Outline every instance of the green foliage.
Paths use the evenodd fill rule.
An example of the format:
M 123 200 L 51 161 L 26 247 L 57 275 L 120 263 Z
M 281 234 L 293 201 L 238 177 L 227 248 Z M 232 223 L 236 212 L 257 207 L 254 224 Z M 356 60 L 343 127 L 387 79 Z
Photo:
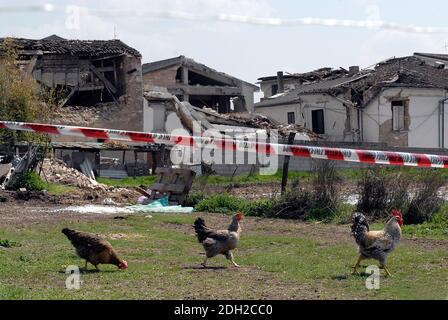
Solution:
M 1 55 L 0 56 L 0 120 L 31 122 L 37 120 L 44 121 L 49 118 L 56 107 L 53 98 L 55 94 L 51 91 L 42 91 L 34 79 L 29 75 L 22 71 L 16 66 L 16 62 L 18 54 L 14 46 L 13 40 L 6 40 L 0 48 Z M 41 142 L 46 140 L 46 135 L 8 130 L 0 130 L 0 140 L 6 147 L 11 149 L 14 144 L 23 141 L 30 141 Z
M 29 191 L 41 191 L 46 189 L 46 183 L 42 181 L 38 174 L 34 172 L 30 171 L 23 174 L 18 175 L 15 179 L 12 185 L 13 189 L 17 190 L 21 188 L 25 188 Z
M 444 210 L 433 215 L 431 219 L 420 224 L 412 225 L 407 225 L 403 227 L 403 234 L 415 237 L 435 237 L 437 238 L 443 236 L 448 236 L 448 215 L 446 209 L 446 204 Z
M 242 199 L 234 197 L 228 194 L 224 193 L 225 194 L 219 194 L 211 196 L 199 202 L 195 207 L 196 211 L 200 211 L 218 213 L 231 213 L 235 212 L 240 211 L 245 207 L 246 202 Z
M 331 163 L 325 162 L 317 162 L 311 178 L 313 189 L 309 190 L 301 187 L 297 176 L 293 181 L 291 190 L 279 197 L 271 199 L 266 199 L 254 201 L 246 201 L 242 199 L 223 194 L 212 196 L 199 202 L 194 208 L 198 211 L 216 212 L 223 213 L 241 211 L 249 216 L 253 216 L 273 218 L 331 221 L 335 216 L 339 208 L 339 199 L 335 184 L 337 176 Z
M 135 178 L 131 177 L 127 177 L 122 179 L 111 179 L 99 177 L 97 180 L 98 182 L 109 186 L 118 187 L 132 187 L 145 186 L 149 187 L 151 185 L 155 182 L 156 176 L 139 176 Z
M 20 247 L 21 245 L 20 243 L 8 240 L 9 239 L 0 239 L 0 247 L 9 248 L 16 247 Z
M 206 198 L 204 194 L 199 192 L 194 192 L 196 193 L 190 193 L 185 199 L 183 206 L 189 207 L 193 207 L 197 206 L 197 204 Z

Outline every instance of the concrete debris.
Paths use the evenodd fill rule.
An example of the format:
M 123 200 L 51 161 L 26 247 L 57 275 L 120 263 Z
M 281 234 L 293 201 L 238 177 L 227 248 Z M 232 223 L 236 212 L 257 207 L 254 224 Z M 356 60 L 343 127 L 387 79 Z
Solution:
M 43 180 L 45 178 L 48 182 L 74 186 L 84 189 L 107 191 L 111 188 L 103 184 L 101 184 L 89 178 L 82 173 L 75 169 L 68 167 L 63 161 L 55 159 L 45 159 L 43 163 L 41 175 Z
M 113 114 L 114 114 L 123 108 L 122 105 L 115 103 L 101 103 L 94 106 L 65 106 L 56 110 L 53 116 L 53 120 L 55 124 L 60 124 L 82 126 L 92 126 L 96 123 L 102 123 L 107 122 L 113 120 Z M 121 102 L 121 99 L 118 100 Z

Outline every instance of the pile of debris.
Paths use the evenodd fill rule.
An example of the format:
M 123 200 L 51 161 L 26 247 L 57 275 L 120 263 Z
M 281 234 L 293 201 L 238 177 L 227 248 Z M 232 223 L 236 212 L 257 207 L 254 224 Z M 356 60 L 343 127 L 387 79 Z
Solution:
M 87 107 L 83 106 L 65 106 L 61 108 L 58 108 L 52 116 L 53 123 L 58 124 L 70 125 L 83 126 L 91 126 L 95 123 L 100 121 L 110 121 L 113 113 L 123 107 L 120 104 L 122 100 L 119 99 L 118 103 L 113 102 L 109 103 L 103 103 L 92 106 Z
M 75 169 L 68 167 L 63 161 L 56 159 L 45 159 L 43 162 L 41 174 L 41 178 L 51 183 L 55 183 L 79 187 L 79 188 L 86 189 L 104 191 L 108 191 L 109 187 L 96 181 L 89 178 L 79 171 Z

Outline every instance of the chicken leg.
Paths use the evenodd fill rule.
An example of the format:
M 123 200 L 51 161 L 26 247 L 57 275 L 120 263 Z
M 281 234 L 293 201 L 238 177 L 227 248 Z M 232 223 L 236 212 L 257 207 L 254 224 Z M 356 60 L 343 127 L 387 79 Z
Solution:
M 358 266 L 359 267 L 361 262 L 364 258 L 361 254 L 358 258 L 357 262 L 356 263 L 352 268 L 353 268 L 352 274 L 356 274 L 357 270 Z
M 208 257 L 206 256 L 202 264 L 201 265 L 205 268 L 207 268 L 206 264 L 207 264 Z
M 388 269 L 386 265 L 382 265 L 381 268 L 384 269 L 385 273 L 386 271 L 387 276 L 392 277 L 392 276 Z
M 240 267 L 234 260 L 232 252 L 229 251 L 225 253 L 226 258 L 229 260 L 231 260 L 231 261 L 235 267 Z

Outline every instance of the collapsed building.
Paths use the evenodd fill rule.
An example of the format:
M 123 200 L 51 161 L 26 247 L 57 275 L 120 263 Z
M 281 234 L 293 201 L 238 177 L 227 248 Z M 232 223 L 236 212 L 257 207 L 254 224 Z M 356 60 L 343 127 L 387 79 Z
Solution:
M 186 101 L 181 101 L 174 95 L 157 87 L 157 90 L 146 91 L 144 95 L 145 101 L 145 131 L 183 135 L 201 135 L 212 137 L 238 140 L 286 143 L 290 133 L 294 133 L 296 142 L 317 142 L 321 137 L 301 125 L 280 123 L 270 118 L 259 114 L 235 113 L 222 114 L 211 108 L 199 108 Z M 266 166 L 262 162 L 261 156 L 240 151 L 222 153 L 211 151 L 213 160 L 210 162 L 201 155 L 197 159 L 195 155 L 201 154 L 201 150 L 197 153 L 190 149 L 178 146 L 174 147 L 168 147 L 170 151 L 171 161 L 175 164 L 194 169 L 198 175 L 210 171 L 223 175 L 228 175 L 252 172 Z
M 12 53 L 15 57 L 17 66 L 26 74 L 32 77 L 45 90 L 55 92 L 59 107 L 51 117 L 52 123 L 57 124 L 127 130 L 143 131 L 143 91 L 141 55 L 138 51 L 119 40 L 69 40 L 53 35 L 43 39 L 0 38 L 0 54 Z M 63 160 L 72 167 L 80 169 L 86 165 L 85 173 L 89 175 L 111 177 L 123 177 L 129 175 L 146 175 L 157 160 L 155 153 L 160 146 L 144 146 L 136 145 L 120 146 L 108 144 L 101 140 L 94 142 L 79 137 L 52 136 L 52 146 L 56 157 Z
M 376 64 L 371 68 L 361 70 L 354 67 L 346 73 L 339 70 L 330 73 L 330 78 L 321 76 L 312 82 L 298 83 L 292 88 L 274 96 L 264 99 L 255 105 L 255 110 L 280 122 L 300 124 L 321 135 L 328 141 L 342 141 L 362 143 L 383 143 L 388 147 L 445 148 L 448 135 L 446 128 L 448 124 L 445 114 L 445 106 L 448 95 L 448 71 L 442 62 L 434 61 L 436 55 L 431 55 L 432 61 L 427 61 L 429 54 L 417 54 L 413 56 L 389 59 Z
M 241 112 L 253 113 L 254 93 L 260 91 L 257 86 L 211 68 L 192 59 L 182 56 L 173 58 L 144 64 L 142 71 L 145 90 L 153 90 L 158 87 L 164 88 L 177 97 L 181 101 L 187 101 L 192 105 L 200 108 L 204 107 L 214 109 L 220 113 Z
M 96 127 L 105 127 L 117 129 L 142 130 L 143 126 L 142 113 L 143 109 L 141 61 L 141 53 L 119 40 L 68 40 L 54 35 L 46 38 L 37 40 L 17 38 L 0 38 L 0 52 L 12 47 L 17 57 L 17 65 L 25 72 L 30 75 L 45 89 L 53 89 L 59 99 L 59 107 L 69 107 L 63 111 L 70 114 L 70 106 L 94 107 L 103 104 L 115 105 L 113 112 L 107 119 L 100 119 L 88 125 Z

